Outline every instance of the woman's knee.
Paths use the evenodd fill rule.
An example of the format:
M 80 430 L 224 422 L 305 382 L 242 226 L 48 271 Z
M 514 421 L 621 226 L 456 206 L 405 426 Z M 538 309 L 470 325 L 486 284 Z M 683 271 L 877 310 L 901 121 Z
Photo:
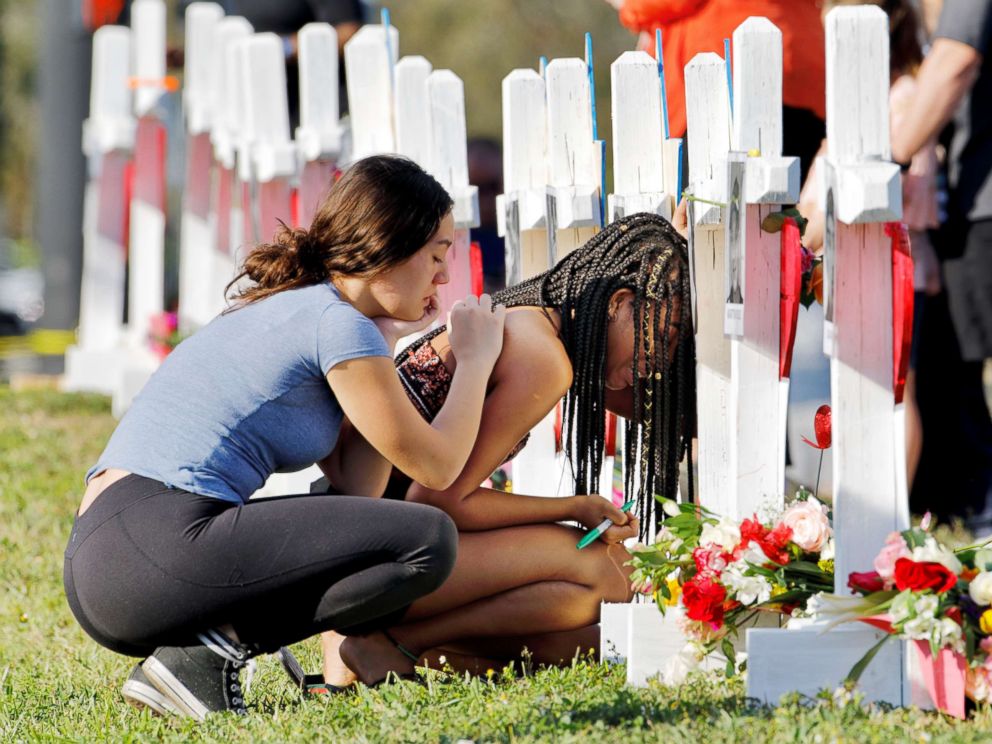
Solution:
M 421 584 L 425 594 L 439 588 L 453 571 L 457 555 L 458 537 L 457 528 L 450 516 L 438 508 L 420 504 L 409 504 L 411 519 L 407 526 L 412 534 L 420 537 L 420 546 L 410 562 L 417 570 L 417 579 Z

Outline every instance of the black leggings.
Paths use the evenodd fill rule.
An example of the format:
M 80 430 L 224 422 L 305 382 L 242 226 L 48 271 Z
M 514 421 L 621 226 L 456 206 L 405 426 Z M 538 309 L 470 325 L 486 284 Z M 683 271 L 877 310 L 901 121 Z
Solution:
M 157 646 L 192 644 L 197 633 L 225 623 L 233 626 L 241 641 L 265 653 L 331 629 L 357 634 L 396 624 L 414 601 L 439 587 L 454 567 L 458 533 L 451 519 L 439 509 L 424 505 L 353 496 L 311 495 L 261 499 L 242 506 L 180 490 L 141 476 L 130 475 L 109 486 L 75 522 L 65 554 L 64 581 L 69 605 L 82 628 L 103 646 L 122 654 L 147 657 Z

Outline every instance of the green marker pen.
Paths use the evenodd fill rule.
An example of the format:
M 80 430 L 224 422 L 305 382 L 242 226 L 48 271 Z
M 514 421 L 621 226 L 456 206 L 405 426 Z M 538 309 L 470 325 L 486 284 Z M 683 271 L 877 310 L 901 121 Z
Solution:
M 584 535 L 577 544 L 577 548 L 581 550 L 591 544 L 607 531 L 614 523 L 611 519 L 606 519 L 595 528 Z M 629 500 L 620 507 L 620 511 L 627 512 L 635 505 L 635 500 Z

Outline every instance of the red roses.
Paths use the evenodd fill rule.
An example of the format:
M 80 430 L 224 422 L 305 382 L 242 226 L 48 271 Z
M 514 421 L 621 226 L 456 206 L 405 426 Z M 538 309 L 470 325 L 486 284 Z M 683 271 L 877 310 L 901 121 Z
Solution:
M 727 596 L 725 588 L 710 577 L 704 574 L 698 574 L 683 585 L 682 591 L 683 601 L 689 619 L 706 622 L 715 630 L 722 625 L 724 614 L 724 602 Z
M 740 527 L 741 539 L 738 546 L 734 552 L 734 559 L 739 558 L 741 553 L 753 542 L 757 543 L 768 558 L 781 566 L 789 562 L 789 555 L 788 546 L 792 536 L 791 528 L 782 523 L 777 524 L 772 530 L 765 526 L 755 517 L 743 521 Z
M 915 591 L 933 590 L 936 594 L 940 594 L 948 591 L 956 585 L 958 578 L 956 574 L 942 564 L 934 562 L 918 562 L 905 558 L 899 558 L 895 564 L 894 577 L 896 588 L 900 591 L 908 590 Z
M 860 591 L 866 593 L 872 593 L 883 590 L 885 586 L 884 580 L 876 570 L 871 572 L 853 572 L 849 574 L 847 585 L 853 591 Z

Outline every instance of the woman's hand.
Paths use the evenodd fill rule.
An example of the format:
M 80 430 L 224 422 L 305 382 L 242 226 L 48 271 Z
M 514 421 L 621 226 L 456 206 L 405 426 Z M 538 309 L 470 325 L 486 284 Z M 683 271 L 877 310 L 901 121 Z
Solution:
M 574 518 L 588 529 L 594 529 L 602 523 L 604 519 L 610 519 L 614 524 L 599 538 L 609 544 L 621 542 L 631 537 L 636 537 L 638 533 L 638 520 L 621 510 L 610 501 L 596 494 L 574 496 Z
M 448 316 L 448 338 L 452 351 L 460 367 L 467 362 L 475 361 L 486 366 L 488 374 L 498 358 L 502 349 L 506 308 L 502 305 L 493 306 L 490 295 L 483 294 L 477 298 L 471 295 L 453 305 Z
M 418 333 L 432 324 L 438 317 L 440 313 L 439 300 L 435 294 L 431 299 L 430 304 L 421 318 L 415 321 L 406 321 L 386 316 L 377 317 L 372 319 L 390 347 L 391 350 L 401 338 Z

